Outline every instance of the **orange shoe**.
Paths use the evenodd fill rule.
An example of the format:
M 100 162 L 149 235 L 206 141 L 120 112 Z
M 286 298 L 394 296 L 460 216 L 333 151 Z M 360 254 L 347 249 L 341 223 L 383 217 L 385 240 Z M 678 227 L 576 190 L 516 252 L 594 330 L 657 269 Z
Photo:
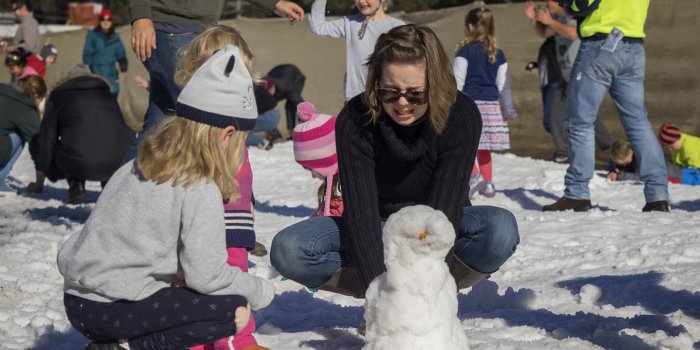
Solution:
M 257 344 L 253 344 L 251 345 L 246 347 L 241 350 L 271 350 L 268 348 L 264 347 Z

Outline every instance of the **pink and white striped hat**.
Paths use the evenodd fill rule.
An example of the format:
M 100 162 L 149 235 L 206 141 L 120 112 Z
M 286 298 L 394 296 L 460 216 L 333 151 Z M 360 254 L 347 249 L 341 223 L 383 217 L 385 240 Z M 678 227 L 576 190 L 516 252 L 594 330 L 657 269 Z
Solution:
M 297 107 L 297 117 L 303 121 L 294 128 L 293 136 L 294 144 L 293 144 L 295 159 L 300 165 L 325 177 L 327 185 L 326 188 L 324 213 L 325 217 L 329 215 L 333 176 L 338 173 L 338 165 L 335 141 L 335 130 L 336 118 L 330 115 L 324 114 L 316 114 L 314 105 L 309 102 L 302 102 Z

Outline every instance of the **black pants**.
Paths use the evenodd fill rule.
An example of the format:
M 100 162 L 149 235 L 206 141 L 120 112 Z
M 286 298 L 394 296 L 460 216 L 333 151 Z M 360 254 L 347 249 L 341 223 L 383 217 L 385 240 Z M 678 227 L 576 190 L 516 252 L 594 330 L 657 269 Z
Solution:
M 213 296 L 200 294 L 189 288 L 163 288 L 148 298 L 138 301 L 96 302 L 64 293 L 64 303 L 68 319 L 74 328 L 89 339 L 101 342 L 115 342 L 120 339 L 129 339 L 129 345 L 132 350 L 151 349 L 182 349 L 209 342 L 236 334 L 236 327 L 234 322 L 236 307 L 247 306 L 247 301 L 244 297 L 236 295 Z

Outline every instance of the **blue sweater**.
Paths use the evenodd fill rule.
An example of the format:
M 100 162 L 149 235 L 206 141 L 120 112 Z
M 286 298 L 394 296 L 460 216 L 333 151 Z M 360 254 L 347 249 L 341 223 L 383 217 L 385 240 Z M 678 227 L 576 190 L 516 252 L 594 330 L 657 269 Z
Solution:
M 454 67 L 455 71 L 455 76 L 458 83 L 458 87 L 461 91 L 475 100 L 486 101 L 497 101 L 505 80 L 506 60 L 504 53 L 498 48 L 495 63 L 490 63 L 482 42 L 477 42 L 463 46 L 456 54 Z M 466 72 L 463 72 L 464 68 L 466 68 Z M 464 83 L 460 87 L 460 82 Z

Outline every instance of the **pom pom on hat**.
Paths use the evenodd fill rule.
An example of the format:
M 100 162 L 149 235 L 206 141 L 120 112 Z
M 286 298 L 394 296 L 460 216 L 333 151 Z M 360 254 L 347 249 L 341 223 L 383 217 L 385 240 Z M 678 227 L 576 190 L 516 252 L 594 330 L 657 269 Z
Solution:
M 325 177 L 326 179 L 326 187 L 324 215 L 328 216 L 330 212 L 330 206 L 333 176 L 338 173 L 338 165 L 335 141 L 335 130 L 336 118 L 330 115 L 324 114 L 316 114 L 314 105 L 309 102 L 302 102 L 297 107 L 297 116 L 305 122 L 297 125 L 294 129 L 293 136 L 294 144 L 293 144 L 295 159 L 300 165 Z
M 180 93 L 176 105 L 176 115 L 205 124 L 221 128 L 229 126 L 234 126 L 236 130 L 254 130 L 258 114 L 254 96 L 252 79 L 240 55 L 239 49 L 233 45 L 228 45 L 224 48 L 219 50 L 211 57 L 196 71 Z
M 666 121 L 659 130 L 659 135 L 660 139 L 663 144 L 670 145 L 680 139 L 681 135 L 680 129 L 675 125 Z
M 43 59 L 45 59 L 50 55 L 58 56 L 58 50 L 54 45 L 50 44 L 46 44 L 41 48 L 39 56 Z

